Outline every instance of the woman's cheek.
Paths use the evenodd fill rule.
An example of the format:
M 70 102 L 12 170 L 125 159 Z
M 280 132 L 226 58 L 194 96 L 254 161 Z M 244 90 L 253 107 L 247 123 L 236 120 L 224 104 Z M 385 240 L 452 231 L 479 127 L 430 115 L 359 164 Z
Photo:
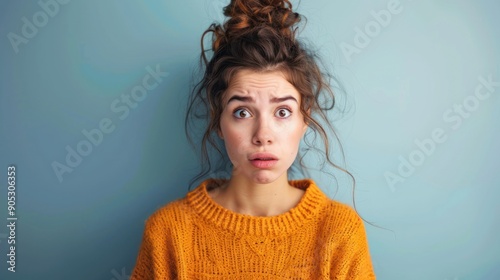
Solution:
M 242 161 L 243 157 L 245 154 L 245 146 L 243 142 L 241 137 L 230 137 L 226 143 L 226 147 L 228 154 L 229 158 L 233 164 L 235 166 L 239 165 L 240 161 Z

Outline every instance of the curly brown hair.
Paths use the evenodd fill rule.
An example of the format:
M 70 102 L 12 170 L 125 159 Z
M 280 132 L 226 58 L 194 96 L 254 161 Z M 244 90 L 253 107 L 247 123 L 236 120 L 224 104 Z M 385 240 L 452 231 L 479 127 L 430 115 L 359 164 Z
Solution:
M 201 40 L 201 64 L 203 71 L 203 78 L 194 88 L 188 104 L 185 122 L 186 135 L 195 148 L 193 137 L 198 132 L 196 120 L 203 121 L 203 134 L 199 136 L 201 140 L 201 156 L 202 170 L 191 182 L 190 187 L 197 181 L 226 168 L 229 161 L 220 140 L 216 135 L 220 128 L 221 115 L 224 110 L 222 100 L 232 78 L 238 70 L 247 69 L 258 72 L 280 71 L 301 95 L 300 110 L 313 135 L 312 141 L 305 141 L 307 148 L 300 151 L 293 166 L 302 174 L 309 174 L 303 162 L 305 154 L 310 150 L 316 150 L 326 163 L 348 174 L 355 184 L 354 176 L 350 172 L 335 164 L 332 160 L 328 130 L 332 132 L 339 145 L 339 149 L 344 158 L 342 146 L 326 113 L 335 107 L 335 95 L 330 83 L 334 78 L 330 75 L 321 71 L 318 56 L 306 48 L 296 37 L 301 15 L 292 10 L 292 4 L 287 0 L 233 0 L 222 10 L 228 19 L 221 25 L 214 22 L 203 34 Z M 204 45 L 205 35 L 212 33 L 212 42 L 210 50 L 205 50 Z M 318 134 L 321 139 L 319 147 L 316 142 Z M 210 147 L 215 149 L 215 154 L 209 154 Z M 213 54 L 211 58 L 207 58 L 206 51 Z M 216 168 L 212 165 L 216 162 L 220 163 Z

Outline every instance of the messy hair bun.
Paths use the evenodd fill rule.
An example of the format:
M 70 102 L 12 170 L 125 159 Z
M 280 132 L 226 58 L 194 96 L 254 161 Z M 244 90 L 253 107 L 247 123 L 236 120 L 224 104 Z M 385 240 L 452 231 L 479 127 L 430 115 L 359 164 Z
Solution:
M 201 137 L 201 156 L 202 170 L 191 182 L 190 187 L 196 182 L 207 177 L 226 177 L 231 175 L 230 161 L 225 152 L 224 145 L 216 135 L 220 130 L 220 121 L 224 106 L 222 101 L 232 78 L 239 71 L 245 69 L 257 72 L 279 71 L 296 88 L 300 95 L 300 112 L 309 128 L 304 141 L 306 147 L 302 147 L 291 170 L 303 175 L 309 174 L 303 161 L 306 152 L 315 151 L 326 164 L 344 172 L 355 181 L 351 173 L 335 164 L 332 160 L 329 137 L 330 132 L 338 142 L 338 150 L 342 151 L 342 147 L 327 113 L 335 107 L 335 95 L 330 85 L 333 77 L 322 72 L 316 54 L 304 47 L 296 36 L 297 26 L 302 16 L 292 10 L 292 4 L 287 0 L 232 0 L 223 10 L 227 18 L 223 24 L 213 23 L 203 34 L 201 39 L 202 53 L 201 51 L 203 77 L 193 90 L 188 106 L 185 122 L 185 129 L 188 138 L 195 149 L 200 147 L 194 144 L 193 138 Z M 211 49 L 206 50 L 203 43 L 205 35 L 212 33 Z M 205 53 L 212 53 L 209 61 Z M 200 130 L 200 122 L 204 128 Z
M 300 21 L 300 15 L 292 11 L 292 4 L 287 0 L 266 0 L 262 1 L 256 0 L 233 0 L 229 5 L 224 8 L 224 15 L 229 18 L 223 26 L 217 25 L 213 25 L 214 38 L 213 43 L 212 50 L 215 51 L 222 45 L 226 44 L 235 37 L 244 36 L 256 30 L 264 30 L 276 32 L 278 36 L 294 40 L 296 28 L 294 25 Z

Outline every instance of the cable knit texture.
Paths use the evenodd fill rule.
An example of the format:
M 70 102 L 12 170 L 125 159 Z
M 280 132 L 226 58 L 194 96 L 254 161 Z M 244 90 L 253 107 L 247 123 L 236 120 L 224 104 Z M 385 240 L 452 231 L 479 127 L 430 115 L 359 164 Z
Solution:
M 347 279 L 375 279 L 363 222 L 354 210 L 348 205 L 329 199 L 311 179 L 289 181 L 292 186 L 305 190 L 304 195 L 296 206 L 287 212 L 276 216 L 266 217 L 259 217 L 236 213 L 220 206 L 209 195 L 207 189 L 215 184 L 215 180 L 210 179 L 205 181 L 181 199 L 176 200 L 159 209 L 147 219 L 141 245 L 131 280 L 144 279 Z

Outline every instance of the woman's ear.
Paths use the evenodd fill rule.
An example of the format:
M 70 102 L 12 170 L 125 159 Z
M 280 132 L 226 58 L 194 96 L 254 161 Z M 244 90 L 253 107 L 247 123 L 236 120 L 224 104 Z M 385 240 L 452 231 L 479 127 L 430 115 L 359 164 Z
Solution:
M 304 123 L 303 132 L 304 134 L 307 130 L 309 125 L 308 126 L 309 122 L 308 119 L 304 117 Z M 310 116 L 311 109 L 309 108 L 307 111 L 307 116 Z
M 304 122 L 303 130 L 302 135 L 303 138 L 305 134 L 309 126 L 308 127 L 308 123 Z
M 220 127 L 217 131 L 217 135 L 223 140 L 224 140 L 223 134 L 222 133 L 220 129 Z

